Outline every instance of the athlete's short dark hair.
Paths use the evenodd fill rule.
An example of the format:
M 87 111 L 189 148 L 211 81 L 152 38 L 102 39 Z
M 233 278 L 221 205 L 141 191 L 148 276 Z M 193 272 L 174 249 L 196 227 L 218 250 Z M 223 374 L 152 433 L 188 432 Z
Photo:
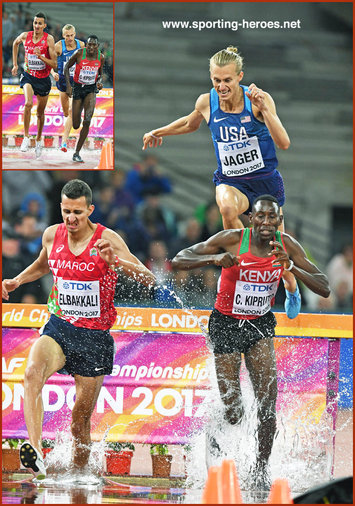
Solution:
M 280 210 L 280 206 L 278 200 L 273 196 L 269 194 L 264 194 L 255 198 L 252 205 L 252 210 L 254 210 L 255 206 L 258 201 L 260 201 L 264 200 L 273 202 L 277 204 L 278 210 Z
M 61 192 L 61 199 L 64 195 L 70 199 L 77 199 L 84 196 L 88 207 L 92 204 L 92 191 L 86 182 L 78 179 L 74 179 L 67 182 L 63 188 Z
M 96 35 L 92 34 L 93 35 L 89 35 L 87 38 L 87 42 L 89 39 L 95 39 L 98 44 L 98 37 Z
M 45 23 L 47 22 L 47 20 L 46 16 L 43 12 L 39 11 L 41 12 L 36 13 L 34 17 L 35 19 L 35 17 L 39 18 L 43 18 Z

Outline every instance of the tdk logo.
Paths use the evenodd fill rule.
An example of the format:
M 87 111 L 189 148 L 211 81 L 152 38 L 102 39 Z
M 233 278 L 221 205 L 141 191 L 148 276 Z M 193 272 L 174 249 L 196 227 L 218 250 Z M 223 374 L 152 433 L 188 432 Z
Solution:
M 267 292 L 272 291 L 273 287 L 269 285 L 265 285 L 251 284 L 250 287 L 253 292 Z
M 69 282 L 64 282 L 63 284 L 63 288 L 66 289 L 79 290 L 77 291 L 86 290 L 92 290 L 92 283 L 88 283 L 76 282 L 71 281 Z

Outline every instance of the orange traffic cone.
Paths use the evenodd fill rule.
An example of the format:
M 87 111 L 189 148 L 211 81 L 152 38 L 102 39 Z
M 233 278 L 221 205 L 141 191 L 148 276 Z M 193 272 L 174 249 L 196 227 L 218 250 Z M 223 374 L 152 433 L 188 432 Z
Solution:
M 293 504 L 293 500 L 291 496 L 290 488 L 287 479 L 275 479 L 271 487 L 270 494 L 267 503 L 270 504 Z
M 222 479 L 223 500 L 223 504 L 242 504 L 242 498 L 240 490 L 238 477 L 235 464 L 233 460 L 223 460 L 221 467 Z
M 112 143 L 108 142 L 104 144 L 102 148 L 101 153 L 99 164 L 96 168 L 96 169 L 101 170 L 112 170 L 113 168 L 113 152 Z
M 221 468 L 215 466 L 209 467 L 208 475 L 202 497 L 202 504 L 223 504 L 222 478 Z

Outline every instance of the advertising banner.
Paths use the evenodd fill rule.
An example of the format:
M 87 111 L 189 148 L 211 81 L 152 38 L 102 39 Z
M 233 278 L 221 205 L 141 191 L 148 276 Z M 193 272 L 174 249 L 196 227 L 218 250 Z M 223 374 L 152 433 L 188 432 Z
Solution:
M 2 85 L 3 98 L 2 107 L 2 133 L 11 135 L 23 134 L 24 95 L 22 90 L 19 86 L 13 85 Z M 100 90 L 96 97 L 96 102 L 95 111 L 91 123 L 89 133 L 89 137 L 101 137 L 106 139 L 113 137 L 113 89 L 108 88 Z M 45 119 L 43 135 L 52 135 L 54 136 L 63 134 L 65 119 L 61 107 L 59 92 L 56 87 L 52 87 L 48 100 L 45 112 Z M 30 135 L 37 135 L 36 97 L 34 95 L 34 105 L 31 111 Z

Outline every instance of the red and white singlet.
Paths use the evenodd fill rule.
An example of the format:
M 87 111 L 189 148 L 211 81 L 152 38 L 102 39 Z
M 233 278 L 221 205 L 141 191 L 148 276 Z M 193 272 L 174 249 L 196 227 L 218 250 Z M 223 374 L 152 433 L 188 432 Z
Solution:
M 93 60 L 88 60 L 86 57 L 86 49 L 84 47 L 81 61 L 76 64 L 74 76 L 74 82 L 84 85 L 91 85 L 96 83 L 98 76 L 98 72 L 101 65 L 101 53 L 98 49 L 98 55 L 97 59 Z
M 48 38 L 48 33 L 44 32 L 42 37 L 39 42 L 35 43 L 33 41 L 33 31 L 28 31 L 26 39 L 24 44 L 25 52 L 25 59 L 24 70 L 28 73 L 34 77 L 39 78 L 45 78 L 50 75 L 51 67 L 45 63 L 34 53 L 34 48 L 39 47 L 41 51 L 40 55 L 49 59 L 50 58 L 48 44 L 47 40 Z
M 116 319 L 117 315 L 113 302 L 118 274 L 114 272 L 100 256 L 94 244 L 101 236 L 106 227 L 98 224 L 95 232 L 85 250 L 79 255 L 74 255 L 70 250 L 68 244 L 68 233 L 63 222 L 57 227 L 52 248 L 48 261 L 54 280 L 54 284 L 48 299 L 48 311 L 76 326 L 92 329 L 106 330 L 112 327 Z
M 240 265 L 235 265 L 229 268 L 222 268 L 221 276 L 218 284 L 218 292 L 215 307 L 219 312 L 232 317 L 240 319 L 254 319 L 264 315 L 270 310 L 274 303 L 279 282 L 283 272 L 283 268 L 280 264 L 277 266 L 272 266 L 272 261 L 276 258 L 274 255 L 266 258 L 257 257 L 250 252 L 251 229 L 247 228 L 242 231 L 239 249 L 237 255 L 240 255 Z M 277 230 L 276 235 L 276 240 L 280 242 L 286 251 L 281 233 Z

